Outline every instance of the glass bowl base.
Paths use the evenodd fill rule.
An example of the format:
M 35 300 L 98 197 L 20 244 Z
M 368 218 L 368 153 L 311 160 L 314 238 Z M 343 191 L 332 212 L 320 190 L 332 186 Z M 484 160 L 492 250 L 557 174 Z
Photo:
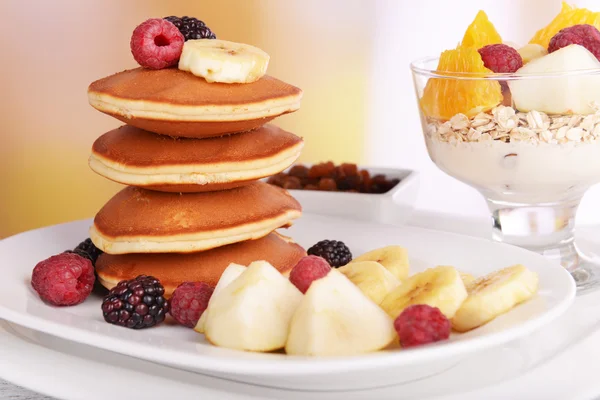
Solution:
M 574 256 L 572 259 L 562 260 L 562 264 L 570 272 L 576 283 L 579 295 L 585 294 L 600 289 L 600 257 L 590 252 L 589 253 L 584 251 L 575 243 L 573 244 L 574 252 Z
M 488 197 L 488 204 L 492 213 L 493 228 L 492 233 L 493 239 L 499 242 L 515 245 L 540 254 L 560 264 L 571 273 L 576 283 L 579 295 L 600 289 L 600 254 L 597 243 L 588 248 L 585 238 L 582 242 L 586 246 L 582 249 L 575 240 L 575 215 L 580 199 L 576 198 L 569 201 L 555 203 L 535 204 L 523 204 L 492 200 Z
M 576 283 L 577 287 L 577 294 L 580 295 L 586 294 L 600 289 L 600 264 L 591 263 L 583 262 L 578 267 L 571 271 L 570 271 Z

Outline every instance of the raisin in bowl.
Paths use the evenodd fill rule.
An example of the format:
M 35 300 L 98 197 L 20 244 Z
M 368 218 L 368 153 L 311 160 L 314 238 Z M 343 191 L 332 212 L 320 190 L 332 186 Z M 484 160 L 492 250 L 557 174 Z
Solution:
M 404 224 L 412 213 L 418 192 L 418 176 L 415 171 L 398 169 L 369 167 L 346 163 L 337 165 L 331 162 L 325 162 L 312 165 L 296 164 L 281 173 L 266 179 L 267 182 L 286 189 L 301 203 L 304 212 L 322 215 L 328 215 L 391 224 Z

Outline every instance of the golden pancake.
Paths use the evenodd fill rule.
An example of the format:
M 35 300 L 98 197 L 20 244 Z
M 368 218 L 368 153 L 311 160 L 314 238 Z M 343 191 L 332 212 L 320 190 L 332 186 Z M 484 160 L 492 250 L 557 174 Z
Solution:
M 200 138 L 217 136 L 256 129 L 278 116 L 299 109 L 303 92 L 298 88 L 266 75 L 257 81 L 245 84 L 209 83 L 204 79 L 174 68 L 155 70 L 137 68 L 124 71 L 93 82 L 88 89 L 88 101 L 93 107 L 126 123 L 148 131 L 172 136 Z
M 184 194 L 159 192 L 130 186 L 122 190 L 109 200 L 95 216 L 94 223 L 90 230 L 90 237 L 98 248 L 109 254 L 145 253 L 187 253 L 205 250 L 229 244 L 262 237 L 278 228 L 291 225 L 292 221 L 301 216 L 301 206 L 288 192 L 278 187 L 259 181 L 241 187 L 222 191 Z
M 167 192 L 199 192 L 221 190 L 244 185 L 256 180 L 279 173 L 289 167 L 299 156 L 303 146 L 302 139 L 271 124 L 268 124 L 254 131 L 214 138 L 199 139 L 177 138 L 151 133 L 132 126 L 126 125 L 102 135 L 93 145 L 89 163 L 92 170 L 105 177 L 119 183 Z
M 276 233 L 272 233 L 262 238 L 233 244 L 206 251 L 186 254 L 136 254 L 114 255 L 104 254 L 99 257 L 96 264 L 96 270 L 100 283 L 109 289 L 117 285 L 121 280 L 132 279 L 140 275 L 150 275 L 159 279 L 165 288 L 166 295 L 170 296 L 177 286 L 184 282 L 203 282 L 215 286 L 225 268 L 232 262 L 248 266 L 252 261 L 263 260 L 268 261 L 282 273 L 287 274 L 306 253 L 302 247 L 285 239 Z

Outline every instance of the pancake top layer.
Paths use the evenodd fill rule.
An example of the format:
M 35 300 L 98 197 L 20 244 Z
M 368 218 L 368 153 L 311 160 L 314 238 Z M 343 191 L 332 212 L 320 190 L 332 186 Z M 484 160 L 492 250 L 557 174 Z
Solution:
M 128 279 L 143 274 L 156 276 L 166 288 L 187 281 L 202 281 L 212 285 L 216 284 L 223 270 L 231 263 L 246 265 L 258 260 L 266 260 L 282 272 L 289 270 L 306 254 L 302 247 L 294 243 L 289 243 L 276 233 L 272 233 L 264 237 L 256 240 L 240 242 L 201 252 L 185 254 L 135 254 L 113 255 L 105 254 L 101 255 L 96 264 L 97 273 L 103 280 L 114 281 L 114 284 L 123 279 Z
M 299 151 L 303 139 L 273 125 L 268 124 L 256 130 L 223 137 L 199 139 L 181 138 L 173 138 L 169 136 L 154 134 L 129 125 L 122 126 L 103 135 L 94 142 L 92 150 L 95 155 L 119 164 L 140 167 L 159 166 L 211 164 L 249 161 L 271 157 L 297 146 Z
M 123 71 L 96 81 L 89 86 L 88 92 L 105 95 L 121 99 L 187 106 L 220 106 L 241 105 L 264 102 L 271 100 L 300 97 L 302 93 L 301 89 L 267 75 L 255 82 L 243 84 L 209 83 L 204 79 L 176 68 L 170 68 L 158 70 L 152 70 L 141 68 Z
M 115 238 L 158 237 L 216 231 L 256 223 L 290 214 L 290 221 L 300 214 L 301 206 L 287 191 L 263 182 L 256 182 L 236 189 L 213 192 L 177 194 L 153 191 L 130 186 L 122 190 L 109 200 L 97 214 L 94 220 L 95 227 L 103 236 Z

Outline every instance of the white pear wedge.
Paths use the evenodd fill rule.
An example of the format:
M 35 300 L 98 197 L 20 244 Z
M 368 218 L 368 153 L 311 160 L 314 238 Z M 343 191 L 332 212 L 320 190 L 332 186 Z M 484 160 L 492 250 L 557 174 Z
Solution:
M 332 270 L 325 277 L 313 282 L 304 296 L 291 321 L 289 336 L 285 348 L 287 354 L 310 356 L 336 356 L 351 355 L 375 351 L 379 350 L 387 346 L 395 339 L 396 335 L 391 318 L 345 276 L 337 270 Z
M 210 300 L 207 307 L 207 310 L 211 303 L 213 297 L 219 292 L 236 279 L 246 270 L 246 266 L 234 263 L 231 263 L 223 272 L 216 285 Z M 194 330 L 199 333 L 204 333 L 204 325 L 207 313 L 205 309 L 194 328 Z
M 583 70 L 597 70 L 600 66 L 600 62 L 592 53 L 582 46 L 578 45 L 569 45 L 551 53 L 532 60 L 516 71 L 517 74 L 542 75 L 540 79 L 516 79 L 508 82 L 514 104 L 519 111 L 526 112 L 533 110 L 550 114 L 589 114 L 594 112 L 592 103 L 600 103 L 600 75 L 591 73 L 564 75 L 570 71 Z M 544 74 L 564 74 L 561 76 L 543 78 Z
M 288 334 L 291 319 L 303 296 L 297 288 L 268 262 L 264 261 L 255 261 L 248 266 L 239 277 L 217 293 L 213 293 L 209 306 L 205 312 L 206 316 L 204 327 L 205 338 L 211 343 L 218 346 L 234 349 L 250 351 L 265 352 L 276 350 L 284 347 Z

